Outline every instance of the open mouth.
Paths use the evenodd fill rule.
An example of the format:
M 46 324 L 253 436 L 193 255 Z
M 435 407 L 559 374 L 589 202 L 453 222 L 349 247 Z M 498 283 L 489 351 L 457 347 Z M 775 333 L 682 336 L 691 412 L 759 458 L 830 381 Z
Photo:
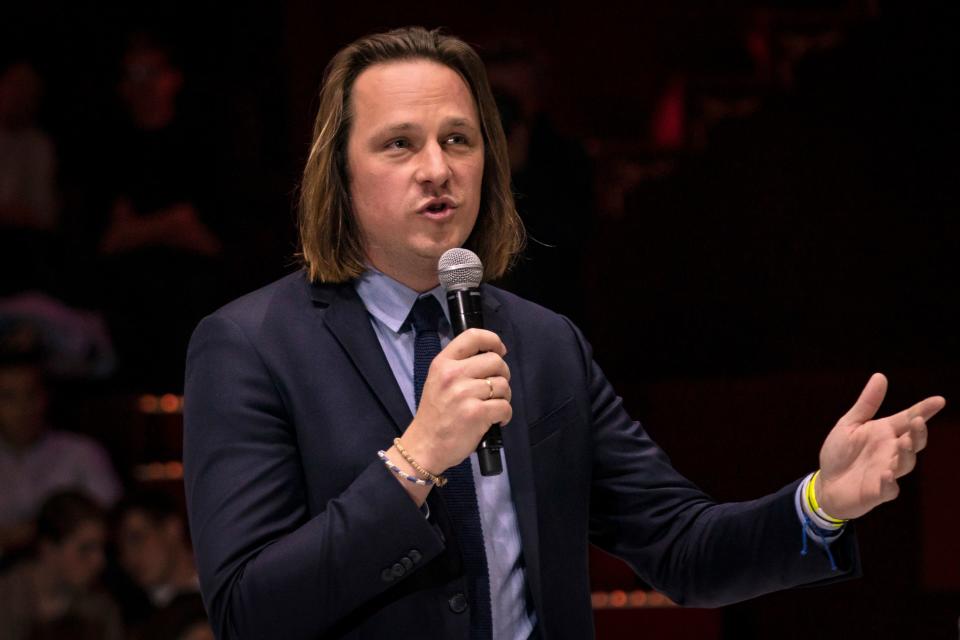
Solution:
M 450 210 L 451 208 L 449 204 L 445 202 L 437 202 L 429 204 L 425 207 L 424 212 L 432 214 L 441 214 L 446 212 Z

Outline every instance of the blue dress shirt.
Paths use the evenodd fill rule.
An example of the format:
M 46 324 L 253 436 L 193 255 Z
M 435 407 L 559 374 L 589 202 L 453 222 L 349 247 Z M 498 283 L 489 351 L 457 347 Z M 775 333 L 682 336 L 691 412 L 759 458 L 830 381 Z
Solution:
M 489 573 L 494 640 L 524 640 L 529 637 L 535 624 L 536 615 L 528 601 L 521 543 L 515 508 L 511 498 L 508 469 L 505 459 L 503 474 L 487 477 L 480 475 L 476 452 L 470 456 L 473 471 Z M 440 328 L 441 346 L 445 347 L 451 339 L 448 311 L 443 289 L 439 286 L 424 294 L 420 294 L 374 269 L 368 269 L 356 284 L 356 289 L 370 315 L 371 323 L 396 380 L 412 414 L 415 415 L 413 372 L 414 348 L 414 330 L 404 324 L 417 298 L 423 295 L 435 295 L 444 311 L 445 319 Z

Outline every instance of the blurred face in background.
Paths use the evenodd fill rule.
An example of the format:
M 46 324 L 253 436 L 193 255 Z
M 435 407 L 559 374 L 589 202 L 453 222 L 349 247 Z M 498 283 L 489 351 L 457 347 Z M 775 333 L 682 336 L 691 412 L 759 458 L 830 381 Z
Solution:
M 183 83 L 183 76 L 180 70 L 171 64 L 168 56 L 163 50 L 148 48 L 135 48 L 124 55 L 119 92 L 135 124 L 144 129 L 152 129 L 164 127 L 174 118 L 176 110 L 176 100 Z
M 0 127 L 15 129 L 27 126 L 33 123 L 42 92 L 42 81 L 35 69 L 29 63 L 15 63 L 0 73 Z
M 80 591 L 90 587 L 99 578 L 104 566 L 104 548 L 106 532 L 105 524 L 98 520 L 85 520 L 60 542 L 45 540 L 40 543 L 40 560 L 51 574 L 55 575 L 62 586 L 73 591 Z
M 177 518 L 171 517 L 158 522 L 141 510 L 132 510 L 124 515 L 121 520 L 118 535 L 118 544 L 121 565 L 134 581 L 145 589 L 161 586 L 171 581 L 177 558 L 177 552 L 182 542 L 182 526 Z
M 24 449 L 36 442 L 43 433 L 47 398 L 41 372 L 38 367 L 28 366 L 0 367 L 0 437 L 7 445 L 16 449 Z

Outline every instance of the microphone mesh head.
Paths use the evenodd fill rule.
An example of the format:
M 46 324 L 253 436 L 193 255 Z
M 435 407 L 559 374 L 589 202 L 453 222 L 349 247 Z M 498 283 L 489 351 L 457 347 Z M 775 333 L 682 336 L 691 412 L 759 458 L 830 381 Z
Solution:
M 479 287 L 483 277 L 483 264 L 477 255 L 469 250 L 461 248 L 454 248 L 446 251 L 441 257 L 438 266 L 438 279 L 445 289 L 452 290 Z

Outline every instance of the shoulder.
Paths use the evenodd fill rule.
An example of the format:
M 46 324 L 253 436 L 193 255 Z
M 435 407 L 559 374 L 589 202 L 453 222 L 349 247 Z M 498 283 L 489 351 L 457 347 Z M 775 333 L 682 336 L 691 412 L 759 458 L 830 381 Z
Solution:
M 494 312 L 499 314 L 523 333 L 529 333 L 553 339 L 560 337 L 579 340 L 581 336 L 579 329 L 566 317 L 545 307 L 502 289 L 491 285 L 483 285 L 483 295 L 491 300 L 487 303 L 487 308 Z
M 106 454 L 102 446 L 94 439 L 86 435 L 74 432 L 57 430 L 52 430 L 46 434 L 42 447 L 57 456 L 65 456 L 62 460 L 68 460 L 76 463 L 81 456 L 85 462 L 92 458 L 104 458 Z
M 288 360 L 307 349 L 309 345 L 316 345 L 329 307 L 335 298 L 356 296 L 352 284 L 326 285 L 311 284 L 304 270 L 299 270 L 232 301 L 201 320 L 193 333 L 188 350 L 187 365 L 188 371 L 195 357 L 202 353 L 217 352 L 217 358 L 230 357 L 236 366 L 238 353 L 256 354 L 256 358 L 266 363 Z
M 233 300 L 209 315 L 230 320 L 244 327 L 254 326 L 263 321 L 276 306 L 293 307 L 310 304 L 309 290 L 310 286 L 303 271 L 299 270 Z
M 305 271 L 300 269 L 258 289 L 242 296 L 225 305 L 202 320 L 195 332 L 212 327 L 228 328 L 232 331 L 237 331 L 256 342 L 259 338 L 287 333 L 292 330 L 315 330 L 317 318 L 321 317 L 332 300 L 339 296 L 354 295 L 352 283 L 326 285 L 310 283 Z

